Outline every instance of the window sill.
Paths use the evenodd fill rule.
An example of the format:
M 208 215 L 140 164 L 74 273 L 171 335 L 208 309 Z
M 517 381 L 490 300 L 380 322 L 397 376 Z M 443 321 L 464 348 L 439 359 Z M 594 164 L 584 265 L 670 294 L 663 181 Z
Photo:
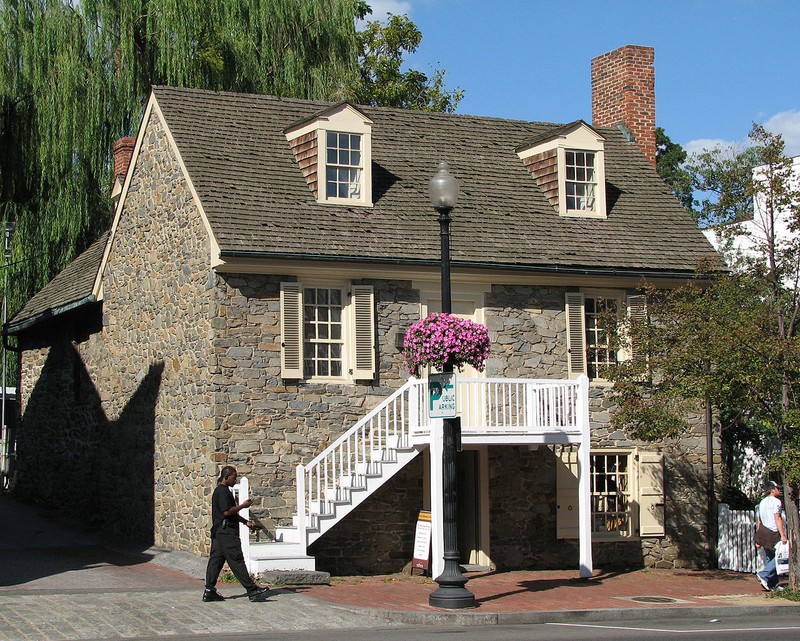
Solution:
M 598 543 L 628 542 L 640 541 L 640 537 L 637 535 L 621 535 L 623 534 L 616 535 L 604 533 L 605 534 L 596 533 L 592 533 L 592 541 Z

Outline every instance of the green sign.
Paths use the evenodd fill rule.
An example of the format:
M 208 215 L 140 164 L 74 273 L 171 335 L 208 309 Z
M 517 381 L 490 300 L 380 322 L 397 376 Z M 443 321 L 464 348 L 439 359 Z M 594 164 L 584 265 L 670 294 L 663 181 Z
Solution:
M 457 414 L 456 385 L 456 374 L 452 372 L 450 373 L 444 373 L 430 374 L 428 378 L 429 396 L 429 412 L 430 418 L 455 418 Z

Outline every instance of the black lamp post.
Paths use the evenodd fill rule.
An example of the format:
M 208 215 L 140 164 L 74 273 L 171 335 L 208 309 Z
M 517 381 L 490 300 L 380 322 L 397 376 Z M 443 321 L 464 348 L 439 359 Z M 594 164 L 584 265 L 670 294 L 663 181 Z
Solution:
M 460 555 L 458 549 L 457 518 L 457 433 L 460 429 L 460 418 L 443 419 L 442 485 L 443 489 L 443 548 L 444 568 L 442 574 L 434 580 L 440 585 L 429 597 L 429 604 L 434 607 L 456 609 L 475 606 L 475 596 L 464 587 L 468 580 L 460 571 Z M 441 248 L 441 304 L 443 313 L 451 313 L 450 252 L 450 213 L 457 203 L 459 185 L 457 180 L 449 173 L 446 162 L 441 162 L 437 174 L 430 180 L 430 195 L 433 206 L 439 216 Z M 445 363 L 443 373 L 453 372 L 453 363 Z

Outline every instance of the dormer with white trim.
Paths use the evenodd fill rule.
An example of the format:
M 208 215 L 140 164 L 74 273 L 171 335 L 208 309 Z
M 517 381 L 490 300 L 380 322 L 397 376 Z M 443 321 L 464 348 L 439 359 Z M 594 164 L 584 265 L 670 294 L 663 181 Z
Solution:
M 372 121 L 351 103 L 340 103 L 284 131 L 291 148 L 309 186 L 320 204 L 327 204 L 372 207 L 371 134 Z
M 518 154 L 559 216 L 597 218 L 606 218 L 606 199 L 604 157 L 605 138 L 589 125 L 580 120 L 551 131 L 516 149 Z

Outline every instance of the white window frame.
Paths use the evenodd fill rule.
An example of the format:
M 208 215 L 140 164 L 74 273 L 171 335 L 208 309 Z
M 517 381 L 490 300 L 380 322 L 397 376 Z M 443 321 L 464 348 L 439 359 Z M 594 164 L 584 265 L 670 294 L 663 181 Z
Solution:
M 637 536 L 639 530 L 637 504 L 637 479 L 635 450 L 629 449 L 591 450 L 590 455 L 590 495 L 591 511 L 590 524 L 593 540 L 606 540 L 629 539 Z M 597 490 L 596 483 L 599 476 L 596 472 L 596 466 L 595 461 L 600 457 L 614 457 L 626 459 L 626 468 L 625 479 L 627 486 L 624 490 L 614 492 Z M 624 497 L 628 508 L 623 511 L 610 509 L 615 495 Z M 621 513 L 625 515 L 627 526 L 624 531 L 619 529 L 613 529 L 614 525 L 613 521 L 614 515 Z M 606 471 L 604 475 L 607 481 L 617 483 L 618 479 L 611 478 L 615 473 Z M 597 527 L 599 519 L 605 519 L 606 527 L 602 528 Z M 596 509 L 599 503 L 606 503 L 606 508 L 602 511 Z
M 322 382 L 348 382 L 374 379 L 376 366 L 375 349 L 375 316 L 373 287 L 366 285 L 358 285 L 340 282 L 307 281 L 303 282 L 286 282 L 281 284 L 281 374 L 283 379 Z M 305 339 L 304 292 L 310 289 L 340 290 L 342 294 L 342 335 L 340 339 L 342 346 L 342 376 L 305 375 L 306 343 Z
M 586 301 L 588 299 L 595 301 L 602 300 L 615 302 L 617 309 L 617 316 L 620 317 L 625 313 L 626 307 L 625 291 L 613 290 L 582 290 L 584 297 L 584 303 L 583 310 L 585 327 L 584 328 L 584 350 L 586 354 L 586 373 L 592 381 L 601 382 L 608 382 L 607 379 L 599 374 L 599 365 L 598 370 L 593 377 L 589 372 L 592 368 L 593 363 L 589 356 L 589 348 L 588 333 L 590 330 L 588 326 L 588 315 Z M 627 354 L 624 349 L 613 350 L 614 363 L 599 363 L 603 366 L 609 365 L 612 366 L 617 363 L 626 359 Z M 605 345 L 608 346 L 608 332 L 606 331 L 606 341 Z M 596 358 L 594 363 L 597 363 Z M 606 351 L 613 351 L 604 349 Z
M 628 294 L 624 289 L 582 289 L 578 292 L 566 292 L 565 299 L 567 361 L 567 371 L 570 379 L 575 379 L 582 374 L 589 376 L 589 360 L 586 336 L 586 298 L 616 300 L 619 316 L 624 314 L 640 316 L 646 313 L 646 296 L 642 294 Z M 623 344 L 615 352 L 617 363 L 640 357 L 640 354 L 635 354 L 632 346 Z M 607 379 L 598 376 L 590 379 L 593 384 L 608 384 Z
M 349 362 L 347 351 L 348 340 L 347 333 L 348 324 L 347 320 L 348 294 L 345 288 L 338 286 L 324 286 L 305 284 L 303 288 L 302 296 L 303 314 L 303 332 L 302 339 L 303 361 L 303 379 L 343 379 Z M 312 292 L 327 292 L 328 304 L 315 301 L 311 305 L 307 299 Z M 339 321 L 333 321 L 331 317 L 334 306 L 331 302 L 333 292 L 337 292 L 339 300 Z M 328 355 L 325 359 L 316 355 L 316 345 L 327 346 Z M 327 336 L 309 338 L 306 333 L 309 325 L 319 333 L 327 333 Z M 329 374 L 317 374 L 316 371 L 323 361 L 328 362 Z M 334 374 L 330 365 L 335 360 L 341 369 L 341 374 Z M 315 309 L 316 317 L 312 319 L 307 314 L 309 306 Z M 313 365 L 314 373 L 308 373 L 305 368 L 310 360 Z M 339 357 L 335 358 L 330 354 L 337 345 Z M 339 337 L 332 336 L 334 327 L 338 327 Z M 327 312 L 324 319 L 319 318 L 320 313 L 323 309 Z
M 587 213 L 593 213 L 597 211 L 598 204 L 597 199 L 597 186 L 596 151 L 587 150 L 565 149 L 565 168 L 564 189 L 567 211 L 579 211 Z M 570 206 L 571 201 L 580 206 Z M 571 170 L 574 175 L 570 175 Z
M 594 470 L 594 459 L 598 456 L 627 456 L 628 508 L 629 526 L 625 532 L 595 529 L 595 512 L 594 508 L 596 492 L 591 493 L 592 514 L 590 524 L 593 540 L 600 542 L 626 541 L 665 536 L 664 458 L 660 452 L 633 448 L 591 449 L 590 455 L 591 459 L 590 472 Z M 557 539 L 575 539 L 579 537 L 578 516 L 578 470 L 577 447 L 564 446 L 556 451 Z
M 372 207 L 372 136 L 372 121 L 356 108 L 348 103 L 341 103 L 317 116 L 313 120 L 286 130 L 285 134 L 289 142 L 314 131 L 317 137 L 317 157 L 316 180 L 317 202 L 323 204 Z M 360 153 L 359 192 L 357 196 L 344 198 L 327 196 L 327 150 L 328 133 L 359 135 L 361 144 Z
M 320 183 L 325 192 L 325 201 L 330 202 L 345 202 L 360 201 L 364 187 L 363 182 L 364 162 L 363 147 L 363 135 L 359 133 L 326 130 L 324 151 L 319 155 L 325 155 L 325 173 L 320 178 Z M 348 196 L 342 196 L 338 194 L 340 190 L 338 186 L 343 184 L 348 186 Z M 341 145 L 343 139 L 352 144 L 354 136 L 358 139 L 358 147 Z M 342 162 L 342 154 L 347 156 L 350 161 L 355 153 L 358 157 L 358 162 Z M 330 195 L 329 190 L 329 185 L 335 185 L 336 195 Z M 332 171 L 336 172 L 335 180 L 329 180 L 328 174 Z M 336 161 L 331 161 L 330 157 L 332 149 L 337 157 Z M 345 172 L 349 175 L 346 180 L 342 180 L 341 172 Z M 331 144 L 333 137 L 335 144 Z

